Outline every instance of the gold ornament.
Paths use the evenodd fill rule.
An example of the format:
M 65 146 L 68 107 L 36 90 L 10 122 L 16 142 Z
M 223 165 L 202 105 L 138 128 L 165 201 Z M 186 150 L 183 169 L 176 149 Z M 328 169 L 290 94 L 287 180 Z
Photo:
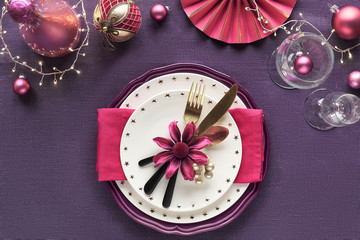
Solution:
M 201 169 L 198 164 L 194 163 L 193 164 L 193 168 L 194 172 L 202 171 L 201 170 Z
M 206 179 L 210 179 L 213 178 L 213 172 L 211 171 L 206 171 L 204 174 L 204 175 Z
M 212 162 L 208 161 L 208 162 L 205 166 L 206 171 L 213 171 L 215 167 L 215 164 Z
M 123 42 L 128 40 L 135 36 L 136 32 L 139 30 L 142 20 L 141 13 L 138 6 L 131 0 L 100 0 L 99 4 L 95 8 L 93 17 L 94 23 L 96 27 L 103 35 L 108 41 L 119 42 Z M 108 42 L 110 46 L 114 48 L 114 46 Z

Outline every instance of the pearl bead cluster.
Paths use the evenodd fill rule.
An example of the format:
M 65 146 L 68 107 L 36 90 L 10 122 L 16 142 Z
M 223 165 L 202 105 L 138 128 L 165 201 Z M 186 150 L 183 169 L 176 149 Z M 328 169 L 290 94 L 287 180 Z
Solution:
M 201 173 L 202 175 L 203 170 L 202 166 L 195 163 L 193 163 L 193 167 L 195 174 L 194 180 L 196 184 L 202 184 L 204 180 L 203 179 Z M 204 176 L 207 179 L 211 179 L 213 176 L 213 171 L 215 167 L 215 164 L 208 159 L 208 161 L 204 166 L 205 171 Z

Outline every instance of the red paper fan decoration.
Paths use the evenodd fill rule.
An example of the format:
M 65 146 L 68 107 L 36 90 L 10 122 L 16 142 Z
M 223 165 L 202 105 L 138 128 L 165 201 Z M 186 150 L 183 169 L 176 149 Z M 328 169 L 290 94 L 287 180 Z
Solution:
M 272 33 L 264 33 L 264 30 L 257 19 L 258 17 L 256 11 L 249 11 L 245 9 L 248 7 L 254 9 L 257 7 L 254 3 L 255 0 L 180 0 L 183 8 L 185 12 L 193 24 L 200 30 L 210 37 L 227 43 L 250 43 L 269 36 Z M 268 22 L 266 28 L 271 29 L 275 28 L 283 24 L 288 19 L 295 5 L 296 0 L 256 0 L 257 5 L 261 14 Z

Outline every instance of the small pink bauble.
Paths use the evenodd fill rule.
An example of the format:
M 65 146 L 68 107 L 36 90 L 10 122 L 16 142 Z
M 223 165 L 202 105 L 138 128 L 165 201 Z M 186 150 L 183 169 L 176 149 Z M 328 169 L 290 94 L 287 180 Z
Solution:
M 30 90 L 30 85 L 27 79 L 22 75 L 20 75 L 18 79 L 16 79 L 13 85 L 13 89 L 16 94 L 21 96 L 27 94 Z
M 298 57 L 297 58 L 294 63 L 294 67 L 296 72 L 303 75 L 307 74 L 311 72 L 313 68 L 313 63 L 310 57 L 308 56 L 303 55 Z
M 333 16 L 332 21 L 332 26 L 335 31 L 336 34 L 341 38 L 348 40 L 352 40 L 358 38 L 360 35 L 360 8 L 356 6 L 350 5 L 346 5 L 337 9 Z
M 166 18 L 168 10 L 167 9 L 164 5 L 160 4 L 156 4 L 151 8 L 150 13 L 151 16 L 154 20 L 159 22 L 164 20 Z
M 349 86 L 352 88 L 356 89 L 360 89 L 360 72 L 358 71 L 353 71 L 353 72 L 349 74 L 348 81 Z

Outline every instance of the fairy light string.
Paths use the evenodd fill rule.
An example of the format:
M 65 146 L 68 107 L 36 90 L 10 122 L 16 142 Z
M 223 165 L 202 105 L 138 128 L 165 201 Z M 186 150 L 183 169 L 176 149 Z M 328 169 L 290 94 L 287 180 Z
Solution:
M 71 7 L 74 9 L 81 7 L 81 14 L 76 15 L 83 19 L 85 23 L 85 27 L 80 30 L 86 34 L 84 38 L 76 49 L 68 49 L 76 54 L 72 63 L 67 69 L 61 70 L 54 66 L 52 69 L 54 71 L 45 72 L 43 69 L 44 62 L 40 61 L 38 63 L 38 67 L 34 67 L 28 64 L 26 61 L 22 60 L 20 56 L 14 56 L 8 46 L 5 40 L 4 36 L 7 32 L 3 27 L 3 20 L 7 13 L 7 7 L 10 1 L 8 0 L 4 0 L 5 5 L 2 7 L 0 19 L 0 39 L 3 46 L 0 51 L 0 55 L 8 55 L 14 64 L 14 66 L 11 71 L 16 73 L 17 66 L 21 66 L 26 68 L 35 73 L 40 74 L 41 78 L 38 85 L 42 86 L 45 78 L 48 77 L 52 77 L 54 85 L 58 84 L 58 80 L 63 80 L 65 74 L 72 71 L 80 75 L 81 71 L 75 68 L 75 66 L 78 61 L 80 56 L 86 56 L 86 54 L 82 52 L 83 48 L 89 45 L 90 24 L 86 19 L 86 13 L 84 4 L 84 0 L 81 0 Z
M 333 34 L 334 34 L 335 30 L 333 29 L 327 38 L 317 27 L 307 20 L 304 17 L 302 13 L 298 13 L 301 19 L 295 20 L 290 20 L 279 26 L 271 29 L 267 27 L 268 20 L 263 16 L 256 2 L 256 0 L 252 0 L 255 7 L 253 8 L 249 7 L 245 7 L 245 10 L 250 11 L 256 12 L 257 18 L 261 27 L 265 30 L 262 31 L 265 33 L 274 33 L 274 36 L 276 36 L 276 30 L 280 29 L 284 30 L 287 34 L 291 34 L 294 29 L 298 32 L 302 32 L 301 30 L 302 26 L 306 24 L 315 30 L 319 35 L 323 37 L 324 40 L 322 44 L 328 43 L 333 50 L 341 54 L 340 63 L 344 64 L 344 55 L 347 54 L 350 60 L 354 57 L 350 51 L 360 46 L 360 42 L 354 46 L 344 49 L 342 49 L 335 45 L 332 45 L 329 41 Z M 332 13 L 338 8 L 336 5 L 332 5 L 328 4 Z M 289 28 L 288 27 L 288 25 L 292 26 Z

